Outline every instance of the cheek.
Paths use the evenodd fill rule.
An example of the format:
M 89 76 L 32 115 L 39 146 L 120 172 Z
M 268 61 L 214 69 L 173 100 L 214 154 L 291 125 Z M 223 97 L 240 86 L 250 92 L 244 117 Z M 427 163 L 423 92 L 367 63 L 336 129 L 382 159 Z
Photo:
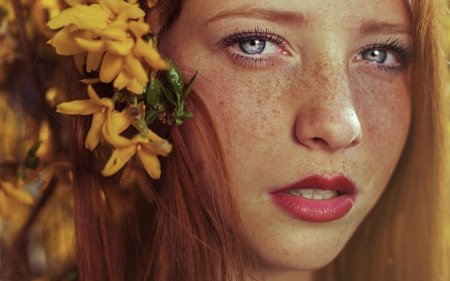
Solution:
M 408 75 L 393 75 L 392 80 L 383 83 L 376 81 L 365 79 L 360 79 L 356 85 L 357 89 L 355 89 L 356 94 L 357 114 L 361 117 L 364 142 L 366 141 L 373 154 L 383 154 L 396 156 L 403 146 L 409 129 L 411 114 L 411 101 Z
M 365 79 L 361 79 L 355 84 L 356 89 L 355 102 L 358 116 L 360 117 L 363 135 L 361 145 L 365 146 L 358 157 L 358 162 L 361 163 L 361 180 L 370 183 L 364 187 L 362 192 L 377 198 L 379 197 L 386 186 L 394 170 L 403 149 L 409 130 L 411 115 L 411 101 L 408 75 L 394 75 L 390 81 L 381 83 L 381 82 Z M 376 201 L 375 200 L 369 205 L 373 205 Z
M 283 117 L 289 110 L 288 106 L 290 97 L 285 89 L 289 83 L 287 76 L 283 73 L 279 73 L 268 80 L 266 75 L 253 75 L 235 76 L 218 72 L 214 77 L 208 76 L 196 85 L 196 89 L 201 95 L 203 100 L 212 113 L 225 143 L 229 145 L 236 143 L 240 146 L 246 146 L 260 139 L 276 137 L 278 132 L 277 128 L 285 122 Z

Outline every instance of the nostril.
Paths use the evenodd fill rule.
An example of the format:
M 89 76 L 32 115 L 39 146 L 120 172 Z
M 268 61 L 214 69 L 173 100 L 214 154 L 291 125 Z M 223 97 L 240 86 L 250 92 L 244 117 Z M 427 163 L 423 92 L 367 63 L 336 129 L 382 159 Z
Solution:
M 312 143 L 315 143 L 313 144 L 321 146 L 324 145 L 329 145 L 326 140 L 322 139 L 324 138 L 316 137 L 312 137 L 314 138 L 311 138 Z

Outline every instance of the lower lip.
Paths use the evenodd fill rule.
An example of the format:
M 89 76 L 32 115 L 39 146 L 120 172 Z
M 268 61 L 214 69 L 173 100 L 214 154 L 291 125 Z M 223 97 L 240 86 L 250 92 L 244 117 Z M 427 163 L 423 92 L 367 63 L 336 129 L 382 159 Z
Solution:
M 310 199 L 284 193 L 275 193 L 271 195 L 274 203 L 290 214 L 299 219 L 310 222 L 327 222 L 339 219 L 345 216 L 353 206 L 355 201 L 355 195 L 346 194 L 331 199 L 321 200 Z

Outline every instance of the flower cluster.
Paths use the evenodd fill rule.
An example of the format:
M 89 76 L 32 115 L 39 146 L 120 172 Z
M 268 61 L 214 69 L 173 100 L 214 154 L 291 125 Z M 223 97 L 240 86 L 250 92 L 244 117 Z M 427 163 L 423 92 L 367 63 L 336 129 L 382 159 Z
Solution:
M 89 84 L 87 91 L 90 99 L 67 102 L 57 106 L 57 111 L 64 114 L 81 115 L 93 115 L 91 126 L 85 141 L 85 146 L 93 151 L 102 139 L 112 145 L 115 149 L 102 172 L 103 176 L 110 176 L 123 167 L 128 160 L 135 155 L 142 163 L 148 174 L 155 179 L 161 177 L 160 165 L 157 155 L 164 156 L 171 152 L 172 145 L 148 129 L 148 124 L 158 118 L 165 124 L 181 124 L 185 118 L 189 118 L 193 115 L 185 109 L 185 101 L 191 91 L 196 75 L 191 79 L 186 90 L 181 74 L 169 60 L 162 58 L 157 50 L 157 44 L 148 24 L 143 21 L 145 14 L 134 1 L 112 0 L 98 0 L 92 4 L 84 4 L 83 1 L 66 0 L 72 7 L 65 10 L 48 22 L 48 26 L 53 29 L 60 29 L 49 42 L 55 48 L 57 53 L 63 55 L 73 55 L 76 63 L 81 73 L 87 72 L 97 74 L 98 78 L 84 79 L 80 81 Z M 114 90 L 109 97 L 100 98 L 92 85 L 99 82 L 112 83 Z M 120 134 L 131 125 L 140 132 L 129 140 Z M 167 87 L 156 78 L 157 71 L 166 71 Z M 115 110 L 118 103 L 125 103 L 123 111 Z M 157 1 L 149 1 L 148 5 L 154 5 Z M 171 104 L 170 109 L 165 105 Z
M 99 78 L 101 82 L 109 83 L 114 80 L 114 87 L 121 89 L 125 88 L 136 94 L 141 94 L 148 81 L 147 73 L 150 69 L 167 70 L 168 66 L 165 60 L 160 57 L 150 31 L 150 26 L 142 21 L 145 13 L 138 7 L 122 0 L 99 0 L 97 4 L 87 5 L 79 4 L 75 1 L 71 1 L 75 6 L 65 10 L 48 22 L 48 26 L 53 29 L 63 28 L 48 42 L 55 47 L 58 54 L 65 55 L 75 55 L 83 64 L 86 57 L 86 72 L 99 70 Z

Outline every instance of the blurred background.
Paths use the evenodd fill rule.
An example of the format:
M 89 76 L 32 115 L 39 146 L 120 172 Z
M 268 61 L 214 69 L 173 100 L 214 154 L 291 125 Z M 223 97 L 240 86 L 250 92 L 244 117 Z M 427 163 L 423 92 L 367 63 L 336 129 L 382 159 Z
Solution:
M 64 100 L 56 90 L 54 76 L 62 57 L 55 54 L 54 48 L 45 43 L 54 35 L 46 25 L 48 20 L 59 13 L 66 4 L 63 0 L 0 0 L 0 255 L 3 267 L 15 268 L 10 280 L 72 280 L 76 279 L 75 264 L 75 248 L 73 218 L 73 206 L 70 182 L 71 175 L 70 168 L 66 163 L 67 155 L 68 132 L 66 118 L 55 112 L 55 105 Z M 39 197 L 45 195 L 47 189 L 48 194 L 52 193 L 34 224 L 30 225 L 26 223 L 30 215 L 36 207 L 34 203 Z M 443 24 L 446 36 L 450 44 L 450 15 Z M 20 236 L 22 227 L 27 227 L 27 234 Z M 71 4 L 85 0 L 70 0 Z M 450 91 L 450 80 L 447 89 Z M 23 249 L 18 252 L 13 249 Z

